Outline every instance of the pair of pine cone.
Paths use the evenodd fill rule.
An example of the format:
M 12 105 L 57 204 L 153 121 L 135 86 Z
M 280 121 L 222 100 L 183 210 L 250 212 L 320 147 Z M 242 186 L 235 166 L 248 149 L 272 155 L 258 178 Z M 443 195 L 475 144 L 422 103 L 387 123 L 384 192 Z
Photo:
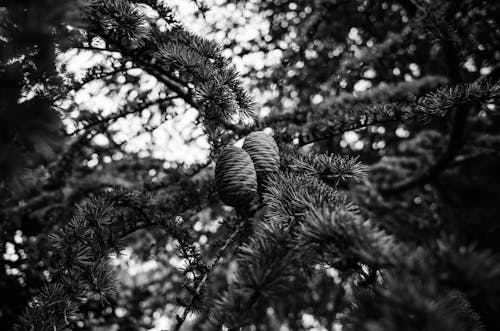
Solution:
M 258 194 L 262 189 L 269 174 L 273 173 L 278 171 L 280 166 L 279 149 L 274 139 L 269 135 L 262 131 L 256 131 L 251 133 L 246 137 L 242 148 L 231 146 L 225 148 L 221 153 L 217 160 L 215 170 L 215 176 L 218 195 L 224 203 L 235 208 L 242 210 L 248 209 L 252 203 L 258 200 Z

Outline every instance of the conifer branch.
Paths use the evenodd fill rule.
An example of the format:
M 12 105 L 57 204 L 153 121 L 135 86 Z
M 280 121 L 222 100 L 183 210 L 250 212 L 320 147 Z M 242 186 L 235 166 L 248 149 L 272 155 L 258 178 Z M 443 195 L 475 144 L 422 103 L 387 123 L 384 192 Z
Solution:
M 188 33 L 181 27 L 176 27 L 167 32 L 156 31 L 154 27 L 150 25 L 150 31 L 145 31 L 140 40 L 136 40 L 138 46 L 131 49 L 126 41 L 120 40 L 108 26 L 101 24 L 102 20 L 116 20 L 113 16 L 109 16 L 107 5 L 109 1 L 107 0 L 100 4 L 95 6 L 93 13 L 96 17 L 91 18 L 97 23 L 90 31 L 105 40 L 107 44 L 120 51 L 123 56 L 129 59 L 162 82 L 169 89 L 173 91 L 188 104 L 199 111 L 199 117 L 204 124 L 204 129 L 211 143 L 213 157 L 228 143 L 231 137 L 221 129 L 220 123 L 229 122 L 237 118 L 243 122 L 252 121 L 256 116 L 256 110 L 253 100 L 242 87 L 236 71 L 222 55 L 218 46 L 197 36 Z M 143 43 L 143 38 L 155 41 L 152 45 Z M 129 0 L 119 0 L 124 5 L 130 6 Z M 141 17 L 135 17 L 135 24 L 140 25 Z
M 297 173 L 301 173 L 307 176 L 316 177 L 324 181 L 329 184 L 333 184 L 336 186 L 340 183 L 352 178 L 356 181 L 360 181 L 365 178 L 368 168 L 357 161 L 357 157 L 348 157 L 340 155 L 330 155 L 310 153 L 306 154 L 297 154 L 288 156 L 292 158 L 292 159 L 288 166 L 291 170 Z
M 76 50 L 77 49 L 88 51 L 103 52 L 116 53 L 120 53 L 120 51 L 115 49 L 107 48 L 92 46 L 75 46 Z
M 72 87 L 72 90 L 76 91 L 80 89 L 87 84 L 88 84 L 94 81 L 99 80 L 113 76 L 120 73 L 125 72 L 131 69 L 135 69 L 132 67 L 128 68 L 124 66 L 117 68 L 113 68 L 113 70 L 99 72 L 97 73 L 93 71 L 89 72 L 85 78 L 80 81 L 76 82 L 75 83 Z
M 128 103 L 122 107 L 116 112 L 104 117 L 97 115 L 92 118 L 87 118 L 81 121 L 84 124 L 82 128 L 77 129 L 69 134 L 72 135 L 85 131 L 88 131 L 89 129 L 96 128 L 100 131 L 106 130 L 108 126 L 119 119 L 127 116 L 133 114 L 140 113 L 149 108 L 156 105 L 160 106 L 167 102 L 173 100 L 179 96 L 176 95 L 147 101 L 140 100 L 133 102 Z
M 436 177 L 448 167 L 450 160 L 451 162 L 461 147 L 463 142 L 463 137 L 465 130 L 465 125 L 471 104 L 463 104 L 458 107 L 455 114 L 447 148 L 438 161 L 433 165 L 420 174 L 402 181 L 388 188 L 383 188 L 379 190 L 384 194 L 397 194 L 419 186 L 424 184 Z
M 336 199 L 330 201 L 323 192 L 316 194 L 314 190 L 322 186 L 321 182 L 303 182 L 298 174 L 280 174 L 274 182 L 276 187 L 270 187 L 265 199 L 269 209 L 269 221 L 260 225 L 238 254 L 238 269 L 235 280 L 218 300 L 212 312 L 212 322 L 222 323 L 232 330 L 250 324 L 261 307 L 283 296 L 283 292 L 296 291 L 293 287 L 294 279 L 301 276 L 301 267 L 324 263 L 342 271 L 353 271 L 362 275 L 361 264 L 383 273 L 383 277 L 390 277 L 396 272 L 398 278 L 394 282 L 389 278 L 381 285 L 375 279 L 370 288 L 377 294 L 360 300 L 358 308 L 348 312 L 347 318 L 359 319 L 367 307 L 378 304 L 384 298 L 388 300 L 385 304 L 390 310 L 382 314 L 381 319 L 392 311 L 398 313 L 398 298 L 408 299 L 398 286 L 402 284 L 411 284 L 413 297 L 406 303 L 403 312 L 418 311 L 423 307 L 430 310 L 420 311 L 425 316 L 437 316 L 435 306 L 417 303 L 435 299 L 443 295 L 438 284 L 452 289 L 457 288 L 470 295 L 478 295 L 468 286 L 482 274 L 480 284 L 491 284 L 500 279 L 500 268 L 487 272 L 487 264 L 497 265 L 496 257 L 487 252 L 475 252 L 471 246 L 458 251 L 452 240 L 440 242 L 436 248 L 425 248 L 403 243 L 371 221 L 363 219 L 359 212 L 344 201 Z M 463 323 L 450 311 L 447 316 L 457 323 Z M 450 276 L 447 270 L 452 263 L 452 270 L 462 270 Z M 296 223 L 292 229 L 286 225 L 294 218 Z M 410 318 L 401 318 L 400 323 L 412 323 Z M 364 295 L 365 290 L 357 290 L 355 295 Z M 438 252 L 431 257 L 429 250 Z M 428 322 L 439 326 L 441 322 Z M 430 283 L 429 287 L 419 285 Z M 454 328 L 444 328 L 450 331 Z
M 115 279 L 109 265 L 110 254 L 118 251 L 121 244 L 118 236 L 109 230 L 112 223 L 110 216 L 112 205 L 108 200 L 90 200 L 86 205 L 82 206 L 77 215 L 62 229 L 50 236 L 57 259 L 51 275 L 51 281 L 40 290 L 19 320 L 18 329 L 23 330 L 35 328 L 39 330 L 67 330 L 71 320 L 75 319 L 79 304 L 89 293 L 96 293 L 102 300 L 113 294 L 116 286 Z
M 131 65 L 156 78 L 164 99 L 144 90 L 134 72 L 123 75 L 140 96 L 131 101 L 128 96 L 111 116 L 81 109 L 74 138 L 39 167 L 26 174 L 26 188 L 0 202 L 0 232 L 8 234 L 0 247 L 7 270 L 0 273 L 0 284 L 20 280 L 21 302 L 40 278 L 48 283 L 37 290 L 21 318 L 18 310 L 0 310 L 0 320 L 18 318 L 20 329 L 65 330 L 113 323 L 113 327 L 150 328 L 160 310 L 170 311 L 175 300 L 173 331 L 184 329 L 190 316 L 201 311 L 198 321 L 234 331 L 250 326 L 278 329 L 280 323 L 294 329 L 307 328 L 303 313 L 310 313 L 319 325 L 334 328 L 340 324 L 345 331 L 364 330 L 483 330 L 481 319 L 495 328 L 500 294 L 500 256 L 496 253 L 494 221 L 477 224 L 462 221 L 458 228 L 442 199 L 432 193 L 384 200 L 365 178 L 366 167 L 352 157 L 317 153 L 299 154 L 295 148 L 352 130 L 397 121 L 451 119 L 446 141 L 438 130 L 419 131 L 407 126 L 414 138 L 400 142 L 399 149 L 404 157 L 393 156 L 381 161 L 379 167 L 404 181 L 428 182 L 448 168 L 476 157 L 486 150 L 496 155 L 500 64 L 491 69 L 492 84 L 482 77 L 466 85 L 460 71 L 477 67 L 466 74 L 471 77 L 481 76 L 496 59 L 496 36 L 500 6 L 447 1 L 403 0 L 384 4 L 372 1 L 325 1 L 289 3 L 257 0 L 265 17 L 271 15 L 270 37 L 256 38 L 254 45 L 241 44 L 242 52 L 284 50 L 282 57 L 301 65 L 280 68 L 275 76 L 267 69 L 257 86 L 279 82 L 276 93 L 265 94 L 274 113 L 256 122 L 255 129 L 271 128 L 281 147 L 280 169 L 267 174 L 259 194 L 266 206 L 262 213 L 241 215 L 228 219 L 222 229 L 203 222 L 215 212 L 223 217 L 229 211 L 214 206 L 214 185 L 211 171 L 198 172 L 212 161 L 186 169 L 181 161 L 167 169 L 163 160 L 128 151 L 106 130 L 117 120 L 156 105 L 175 106 L 173 98 L 198 111 L 195 123 L 201 123 L 214 157 L 222 147 L 248 133 L 255 109 L 236 72 L 217 44 L 188 32 L 163 0 L 74 0 L 85 7 L 74 11 L 80 19 L 66 21 L 64 0 L 47 0 L 47 19 L 27 25 L 17 18 L 44 16 L 21 4 L 0 11 L 0 17 L 13 20 L 0 23 L 0 48 L 7 44 L 7 57 L 0 66 L 0 82 L 7 92 L 0 102 L 0 146 L 12 147 L 25 140 L 24 148 L 0 156 L 0 170 L 18 165 L 17 153 L 37 148 L 44 136 L 57 128 L 46 107 L 66 111 L 67 93 L 96 78 L 118 91 L 122 82 L 109 77 Z M 109 259 L 120 251 L 126 239 L 139 240 L 132 253 L 153 253 L 164 269 L 144 271 L 140 286 L 123 284 L 128 290 L 114 303 L 126 312 L 107 310 L 94 319 L 95 298 L 105 301 L 113 294 L 116 283 Z M 53 57 L 73 44 L 107 55 L 105 64 L 93 67 L 78 84 L 72 75 L 57 77 Z M 350 91 L 363 75 L 376 86 L 363 92 L 343 93 L 328 88 L 336 84 Z M 91 153 L 106 156 L 122 151 L 122 160 L 104 158 L 96 167 L 83 165 Z M 475 205 L 479 195 L 472 200 L 452 183 L 453 197 Z M 474 141 L 463 148 L 471 113 L 478 114 L 471 125 Z M 289 104 L 287 99 L 308 107 L 291 112 L 274 114 Z M 105 189 L 106 193 L 85 201 L 75 214 L 72 204 Z M 43 98 L 41 114 L 37 104 L 23 98 L 32 92 Z M 158 251 L 143 242 L 143 234 L 159 239 Z M 433 76 L 445 62 L 449 64 L 448 78 Z M 149 133 L 156 127 L 150 117 L 138 134 Z M 110 144 L 94 144 L 93 137 L 102 132 Z M 47 253 L 48 262 L 38 263 L 31 252 Z M 365 181 L 351 193 L 346 190 L 350 180 Z M 441 47 L 435 47 L 419 36 L 440 38 Z M 475 188 L 493 189 L 495 182 L 485 184 L 486 174 Z M 172 269 L 170 254 L 182 264 L 181 270 Z M 51 248 L 44 244 L 47 234 L 54 229 Z M 117 189 L 116 184 L 126 187 L 140 187 L 140 191 Z M 66 214 L 75 215 L 68 223 L 60 224 Z M 496 165 L 497 159 L 484 161 L 485 166 Z M 431 124 L 440 127 L 448 121 L 437 120 Z M 369 156 L 386 154 L 368 149 Z M 42 142 L 42 154 L 52 147 Z M 413 167 L 416 176 L 404 179 Z M 432 56 L 437 51 L 444 55 L 444 60 Z M 376 170 L 373 180 L 384 180 Z M 358 209 L 355 199 L 367 204 Z M 0 172 L 0 191 L 5 190 Z M 52 100 L 65 100 L 52 106 Z M 465 156 L 455 156 L 463 149 Z
M 421 108 L 427 113 L 432 112 L 432 109 L 437 109 L 441 112 L 445 109 L 450 109 L 453 105 L 455 109 L 451 130 L 449 135 L 447 148 L 436 163 L 421 173 L 400 182 L 390 187 L 380 188 L 380 192 L 384 194 L 394 194 L 406 191 L 424 184 L 433 179 L 447 169 L 449 165 L 462 146 L 464 138 L 465 128 L 468 116 L 474 106 L 479 103 L 479 104 L 500 98 L 500 80 L 493 84 L 489 84 L 487 80 L 490 75 L 486 75 L 481 77 L 471 84 L 462 86 L 458 86 L 456 90 L 450 90 L 450 98 L 445 94 L 438 93 L 434 95 L 431 94 L 428 100 L 436 100 L 429 102 L 424 102 Z M 445 48 L 446 55 L 451 64 L 450 73 L 453 81 L 461 80 L 459 63 L 455 53 L 448 41 Z M 440 106 L 436 107 L 433 103 L 436 103 Z M 442 106 L 447 103 L 449 102 L 448 106 Z M 490 74 L 496 72 L 492 70 Z
M 230 246 L 234 243 L 236 239 L 241 233 L 250 220 L 250 217 L 242 217 L 239 221 L 237 227 L 225 241 L 222 247 L 218 251 L 216 256 L 209 267 L 207 269 L 202 278 L 191 295 L 188 305 L 184 309 L 182 316 L 176 315 L 177 324 L 172 331 L 179 331 L 186 319 L 188 315 L 192 310 L 194 305 L 195 298 L 199 296 L 208 279 L 208 278 L 213 270 L 227 251 Z
M 369 126 L 376 125 L 383 125 L 391 123 L 398 121 L 398 119 L 387 118 L 389 119 L 376 120 L 369 122 L 369 124 L 365 123 L 361 123 L 330 132 L 330 133 L 323 135 L 312 136 L 307 138 L 303 138 L 303 134 L 299 136 L 299 140 L 298 147 L 302 147 L 338 136 L 348 131 L 353 131 L 365 128 Z

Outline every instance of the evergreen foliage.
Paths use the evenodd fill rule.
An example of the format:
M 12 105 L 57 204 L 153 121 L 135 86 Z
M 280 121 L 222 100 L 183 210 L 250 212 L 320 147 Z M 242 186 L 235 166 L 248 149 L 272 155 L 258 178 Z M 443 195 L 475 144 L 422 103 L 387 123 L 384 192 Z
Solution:
M 227 36 L 219 43 L 191 32 L 176 8 L 161 0 L 2 1 L 0 13 L 0 326 L 20 330 L 148 330 L 165 320 L 169 330 L 412 330 L 489 331 L 498 329 L 500 309 L 499 177 L 500 117 L 500 4 L 493 1 L 453 0 L 329 1 L 193 1 L 198 19 L 208 24 L 211 11 L 226 10 L 245 15 L 228 17 L 227 26 L 215 23 L 211 29 Z M 201 163 L 168 162 L 149 147 L 134 152 L 122 137 L 127 123 L 139 127 L 133 136 L 153 138 L 158 128 L 195 110 L 193 141 L 205 136 L 211 154 Z M 236 32 L 248 17 L 258 17 L 269 23 L 269 31 L 260 30 L 251 42 L 241 42 Z M 261 63 L 240 75 L 232 62 L 254 52 L 263 58 L 279 53 L 280 64 Z M 95 109 L 80 100 L 85 93 L 98 100 L 88 86 L 97 86 L 116 102 L 114 111 Z M 72 72 L 63 58 L 87 55 L 97 60 L 78 75 Z M 232 145 L 256 131 L 241 149 Z M 265 112 L 259 113 L 253 96 L 260 96 Z M 222 200 L 236 208 L 224 207 Z

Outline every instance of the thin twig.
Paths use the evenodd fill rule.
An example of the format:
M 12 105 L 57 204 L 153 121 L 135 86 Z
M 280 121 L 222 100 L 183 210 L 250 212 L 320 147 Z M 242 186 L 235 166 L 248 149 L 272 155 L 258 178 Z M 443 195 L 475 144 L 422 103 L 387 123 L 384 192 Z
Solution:
M 96 47 L 92 46 L 79 46 L 73 48 L 86 51 L 93 51 L 104 52 L 117 53 L 121 52 L 119 50 L 115 50 L 107 48 Z
M 177 316 L 177 324 L 172 331 L 179 331 L 181 327 L 185 321 L 188 315 L 193 308 L 196 297 L 199 295 L 204 285 L 207 281 L 209 275 L 220 260 L 223 257 L 227 250 L 235 240 L 247 223 L 252 217 L 244 217 L 240 222 L 236 229 L 233 232 L 226 240 L 224 244 L 218 252 L 217 255 L 196 287 L 195 291 L 192 295 L 188 305 L 185 308 L 182 316 Z
M 163 104 L 163 103 L 177 98 L 177 95 L 167 97 L 140 103 L 135 106 L 137 107 L 131 107 L 125 110 L 123 108 L 115 113 L 113 113 L 106 117 L 103 117 L 96 121 L 83 126 L 83 127 L 72 132 L 68 135 L 74 135 L 81 132 L 86 131 L 92 128 L 97 126 L 106 124 L 107 125 L 119 119 L 128 115 L 141 112 L 152 106 L 159 105 Z
M 337 130 L 328 134 L 324 136 L 316 137 L 309 140 L 304 140 L 300 142 L 299 141 L 298 147 L 302 147 L 310 144 L 328 139 L 337 136 L 346 132 L 365 128 L 371 126 L 391 123 L 399 120 L 396 118 L 387 118 L 381 120 L 375 121 L 368 123 L 363 124 L 359 124 L 352 126 L 339 130 Z

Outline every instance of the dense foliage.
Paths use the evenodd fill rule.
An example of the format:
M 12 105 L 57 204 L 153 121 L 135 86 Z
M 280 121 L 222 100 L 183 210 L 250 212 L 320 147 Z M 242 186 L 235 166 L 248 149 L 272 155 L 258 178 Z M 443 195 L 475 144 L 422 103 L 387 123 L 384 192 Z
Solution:
M 256 0 L 185 1 L 176 6 L 160 0 L 13 0 L 0 2 L 0 320 L 2 328 L 24 330 L 143 330 L 162 327 L 171 330 L 467 330 L 496 330 L 500 324 L 500 192 L 500 5 L 497 1 L 455 0 L 318 0 L 314 1 Z M 176 148 L 206 146 L 206 157 L 187 163 L 157 152 L 170 143 Z M 202 22 L 208 37 L 192 33 L 188 22 Z M 174 136 L 188 117 L 189 124 L 181 145 Z M 169 142 L 158 143 L 158 132 L 167 128 Z M 187 5 L 196 7 L 193 18 L 182 17 Z M 239 149 L 231 146 L 261 129 Z M 72 59 L 82 62 L 79 74 L 70 68 Z M 248 63 L 240 74 L 232 62 Z M 112 100 L 112 106 L 103 104 L 102 94 Z M 251 40 L 241 40 L 250 29 Z M 235 203 L 231 209 L 220 202 Z M 226 13 L 214 20 L 213 13 Z

